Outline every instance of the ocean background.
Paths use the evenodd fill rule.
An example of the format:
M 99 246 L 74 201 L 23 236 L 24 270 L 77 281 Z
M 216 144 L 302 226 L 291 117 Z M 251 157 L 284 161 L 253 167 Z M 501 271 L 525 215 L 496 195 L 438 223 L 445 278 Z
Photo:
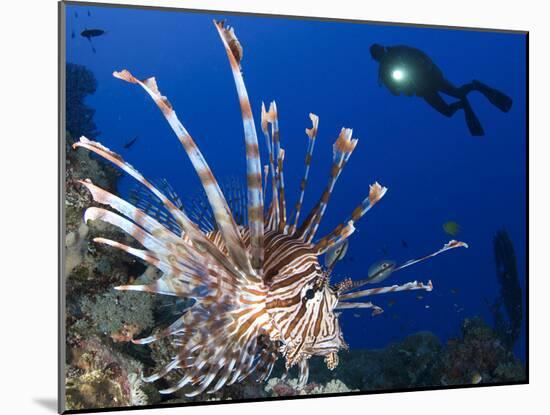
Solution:
M 383 200 L 358 223 L 346 256 L 335 268 L 333 283 L 346 277 L 365 278 L 370 265 L 383 258 L 402 262 L 435 251 L 451 238 L 441 226 L 451 219 L 462 226 L 457 238 L 468 243 L 471 248 L 452 251 L 394 274 L 384 285 L 433 280 L 434 291 L 397 293 L 371 298 L 386 311 L 373 318 L 368 310 L 345 310 L 340 319 L 344 336 L 351 348 L 382 348 L 417 331 L 429 330 L 443 341 L 459 336 L 462 320 L 477 315 L 492 323 L 490 306 L 499 294 L 493 251 L 494 232 L 505 227 L 514 244 L 522 289 L 525 294 L 526 264 L 526 35 L 480 31 L 302 20 L 292 18 L 229 16 L 178 11 L 144 10 L 67 5 L 66 61 L 87 66 L 98 80 L 98 90 L 86 100 L 96 111 L 94 119 L 100 133 L 97 140 L 118 153 L 150 179 L 166 178 L 181 197 L 199 194 L 201 186 L 184 150 L 151 98 L 140 88 L 113 78 L 112 71 L 126 68 L 139 78 L 155 76 L 161 92 L 169 98 L 179 117 L 194 138 L 220 182 L 245 175 L 245 157 L 241 115 L 231 71 L 212 19 L 225 18 L 235 29 L 244 50 L 242 68 L 254 114 L 264 163 L 266 159 L 259 122 L 261 102 L 277 101 L 282 146 L 286 152 L 284 172 L 288 206 L 294 205 L 303 173 L 310 111 L 321 117 L 302 219 L 318 200 L 326 184 L 332 157 L 332 146 L 342 127 L 351 127 L 359 143 L 336 186 L 317 236 L 323 236 L 343 220 L 368 193 L 368 186 L 377 180 L 389 189 Z M 468 97 L 484 128 L 485 137 L 470 137 L 461 111 L 447 119 L 416 97 L 394 96 L 377 82 L 378 66 L 369 53 L 370 44 L 414 46 L 429 55 L 452 83 L 459 85 L 477 79 L 508 94 L 514 101 L 510 113 L 502 113 L 476 91 Z M 106 30 L 106 34 L 91 41 L 97 53 L 80 31 L 94 28 Z M 126 197 L 136 182 L 125 176 L 119 182 L 119 193 Z M 525 362 L 525 323 L 514 351 Z M 127 150 L 123 145 L 137 136 L 136 142 Z

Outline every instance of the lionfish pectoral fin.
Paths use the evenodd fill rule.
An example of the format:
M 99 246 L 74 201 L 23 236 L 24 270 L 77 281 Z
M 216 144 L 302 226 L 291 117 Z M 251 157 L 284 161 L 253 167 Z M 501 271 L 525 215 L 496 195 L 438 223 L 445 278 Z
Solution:
M 236 265 L 246 273 L 247 278 L 255 281 L 259 279 L 253 269 L 243 241 L 228 206 L 225 198 L 210 168 L 195 142 L 178 118 L 172 106 L 166 97 L 161 94 L 155 79 L 151 78 L 142 81 L 133 76 L 127 69 L 119 72 L 114 72 L 113 76 L 131 83 L 140 85 L 155 102 L 183 146 L 200 179 L 213 211 L 217 226 L 223 238 L 230 256 Z
M 346 304 L 344 301 L 346 300 L 369 296 L 394 292 L 407 291 L 418 290 L 433 291 L 433 285 L 431 279 L 426 284 L 416 281 L 411 282 L 401 285 L 395 285 L 383 287 L 379 287 L 345 294 L 339 296 L 339 304 Z
M 162 202 L 152 194 L 141 186 L 137 186 L 130 191 L 129 201 L 135 206 L 149 216 L 153 218 L 177 235 L 182 236 L 182 231 L 181 227 L 169 213 Z M 183 205 L 180 198 L 166 179 L 161 179 L 157 182 L 153 182 L 156 188 L 160 190 L 178 209 L 188 211 Z
M 347 309 L 362 309 L 364 308 L 368 309 L 372 309 L 372 317 L 381 314 L 384 310 L 380 307 L 376 305 L 371 302 L 339 302 L 335 308 L 336 310 Z
M 142 372 L 141 378 L 144 382 L 151 383 L 156 381 L 165 376 L 170 372 L 175 369 L 178 368 L 180 362 L 178 357 L 176 357 L 176 358 L 166 365 L 160 370 L 148 376 L 144 376 Z M 146 344 L 144 343 L 135 343 L 138 344 Z
M 299 366 L 299 375 L 297 387 L 298 390 L 303 390 L 307 384 L 308 383 L 309 375 L 309 362 L 308 358 L 305 357 L 300 361 Z
M 408 261 L 401 265 L 396 267 L 393 271 L 394 272 L 401 270 L 410 266 L 426 260 L 436 256 L 440 254 L 449 250 L 462 247 L 467 248 L 469 247 L 467 243 L 455 240 L 452 240 L 447 243 L 440 249 L 430 254 L 414 259 Z
M 147 180 L 134 168 L 122 159 L 122 157 L 100 144 L 82 136 L 79 141 L 73 144 L 73 148 L 84 148 L 102 157 L 111 162 L 131 176 L 144 186 L 160 200 L 184 231 L 190 230 L 193 226 L 183 211 L 176 206 L 154 186 Z M 82 184 L 86 185 L 96 199 L 93 189 L 96 190 L 97 197 L 107 200 L 101 203 L 110 204 L 110 201 L 116 199 L 117 202 L 122 200 L 96 186 L 88 186 L 92 181 L 81 181 Z M 135 207 L 126 202 L 125 203 L 135 209 Z
M 179 390 L 191 382 L 191 375 L 187 375 L 183 377 L 176 383 L 176 384 L 169 388 L 159 390 L 159 393 L 162 394 L 166 395 L 167 394 L 171 394 Z

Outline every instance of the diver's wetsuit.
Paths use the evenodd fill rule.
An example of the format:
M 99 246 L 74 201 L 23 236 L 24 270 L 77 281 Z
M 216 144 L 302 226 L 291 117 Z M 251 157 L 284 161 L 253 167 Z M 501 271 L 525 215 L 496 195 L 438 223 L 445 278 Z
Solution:
M 450 117 L 459 109 L 463 109 L 465 114 L 467 124 L 472 135 L 484 135 L 483 129 L 472 109 L 467 98 L 467 94 L 474 90 L 481 92 L 495 105 L 505 113 L 511 108 L 512 100 L 502 93 L 475 80 L 459 87 L 455 86 L 445 78 L 439 67 L 421 50 L 404 45 L 388 47 L 374 44 L 371 48 L 371 56 L 380 63 L 379 70 L 379 79 L 395 96 L 403 93 L 408 96 L 416 95 L 423 98 L 427 103 L 443 115 Z M 444 101 L 440 94 L 441 92 L 459 100 L 450 104 Z

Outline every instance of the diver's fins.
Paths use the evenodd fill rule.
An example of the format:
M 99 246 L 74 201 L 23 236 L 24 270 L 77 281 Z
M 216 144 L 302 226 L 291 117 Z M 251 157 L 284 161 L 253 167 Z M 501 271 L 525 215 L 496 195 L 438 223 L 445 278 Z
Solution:
M 504 112 L 508 112 L 512 105 L 512 99 L 506 95 L 502 92 L 488 86 L 479 81 L 475 80 L 473 82 L 475 89 L 481 93 L 494 105 L 499 109 Z
M 482 126 L 479 120 L 473 111 L 471 106 L 468 101 L 464 101 L 464 109 L 465 119 L 469 130 L 472 136 L 485 136 L 484 131 Z

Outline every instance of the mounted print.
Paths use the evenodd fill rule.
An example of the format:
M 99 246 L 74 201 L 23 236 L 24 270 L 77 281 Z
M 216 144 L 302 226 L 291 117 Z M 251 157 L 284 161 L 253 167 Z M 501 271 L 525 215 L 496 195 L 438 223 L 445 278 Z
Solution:
M 463 28 L 71 2 L 60 5 L 60 377 L 60 412 L 72 412 L 298 398 L 528 383 L 527 273 L 527 80 L 528 32 Z

